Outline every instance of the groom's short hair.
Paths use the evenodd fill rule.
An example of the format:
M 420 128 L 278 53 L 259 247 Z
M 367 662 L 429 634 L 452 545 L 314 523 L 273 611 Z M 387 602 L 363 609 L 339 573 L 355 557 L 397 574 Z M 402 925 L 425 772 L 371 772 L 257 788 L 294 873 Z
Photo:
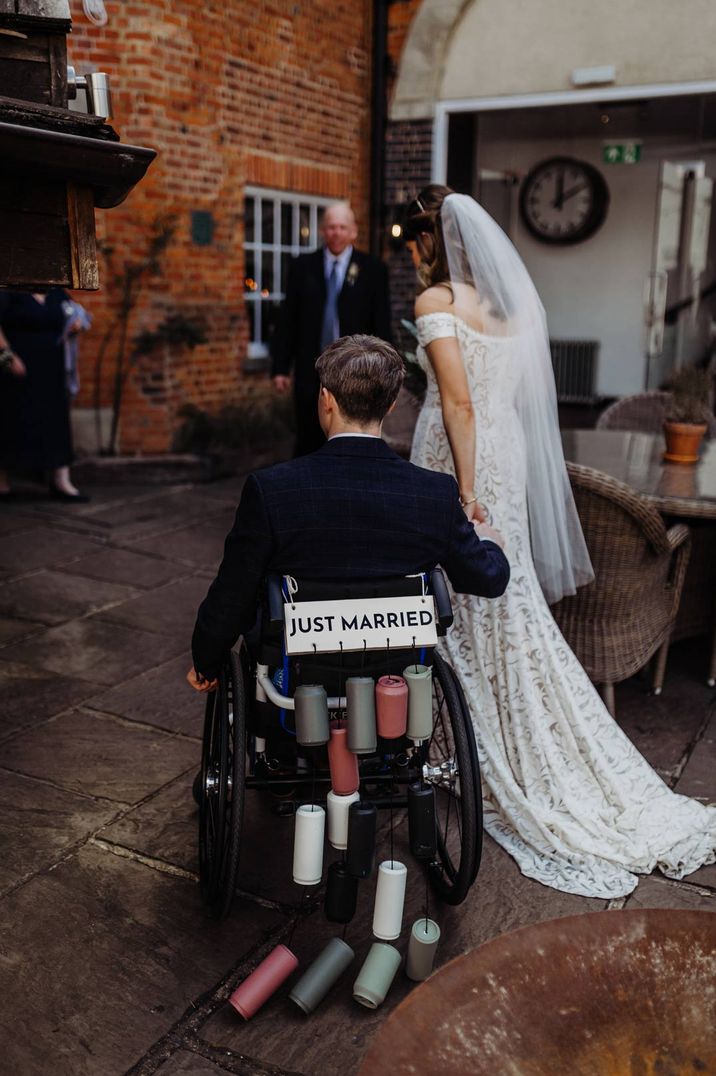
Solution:
M 396 400 L 405 375 L 403 360 L 392 346 L 379 338 L 368 335 L 354 335 L 343 337 L 330 344 L 323 352 L 315 364 L 321 386 L 331 392 L 345 417 L 361 424 L 382 421 Z

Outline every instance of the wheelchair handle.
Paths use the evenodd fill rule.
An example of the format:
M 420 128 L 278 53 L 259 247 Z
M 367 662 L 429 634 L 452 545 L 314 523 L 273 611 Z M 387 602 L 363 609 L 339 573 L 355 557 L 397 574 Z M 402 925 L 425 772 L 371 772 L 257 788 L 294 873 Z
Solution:
M 440 568 L 435 568 L 430 574 L 430 589 L 434 599 L 439 629 L 438 634 L 445 635 L 454 620 L 450 598 L 443 572 Z
M 268 674 L 268 665 L 257 665 L 256 684 L 256 697 L 258 702 L 265 702 L 267 698 L 275 705 L 281 709 L 295 711 L 295 699 L 291 696 L 286 696 L 276 688 Z M 331 696 L 327 700 L 328 710 L 345 709 L 347 704 L 346 697 Z

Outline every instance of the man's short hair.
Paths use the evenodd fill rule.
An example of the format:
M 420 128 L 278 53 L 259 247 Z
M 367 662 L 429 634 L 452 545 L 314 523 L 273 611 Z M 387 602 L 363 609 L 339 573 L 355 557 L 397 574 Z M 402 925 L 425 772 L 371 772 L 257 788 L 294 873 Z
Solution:
M 403 360 L 392 346 L 379 338 L 368 335 L 353 335 L 340 338 L 327 347 L 316 362 L 316 369 L 321 386 L 332 392 L 344 417 L 363 425 L 382 421 L 396 400 L 405 375 Z

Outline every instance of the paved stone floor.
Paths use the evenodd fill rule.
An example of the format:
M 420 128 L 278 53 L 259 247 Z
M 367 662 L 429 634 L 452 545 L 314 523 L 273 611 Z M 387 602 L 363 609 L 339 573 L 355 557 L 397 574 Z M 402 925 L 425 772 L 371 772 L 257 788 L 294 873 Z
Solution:
M 189 790 L 199 757 L 203 703 L 183 683 L 194 613 L 217 564 L 242 483 L 237 478 L 202 486 L 95 489 L 89 506 L 59 506 L 30 493 L 0 508 L 0 725 L 1 823 L 0 890 L 2 1071 L 23 1076 L 111 1076 L 127 1072 L 142 1074 L 301 1073 L 312 1076 L 354 1073 L 378 1024 L 410 988 L 402 975 L 383 1009 L 371 1014 L 350 1002 L 350 975 L 310 1020 L 300 1016 L 280 993 L 247 1025 L 225 1004 L 228 994 L 272 946 L 289 937 L 303 963 L 319 950 L 332 931 L 314 904 L 299 910 L 299 894 L 290 879 L 291 824 L 254 797 L 249 803 L 239 897 L 229 920 L 219 925 L 203 918 L 196 882 L 196 813 Z M 706 652 L 691 643 L 674 647 L 662 697 L 649 697 L 641 680 L 617 689 L 619 720 L 636 745 L 677 790 L 705 799 L 715 794 L 716 746 L 713 693 L 703 685 Z M 503 932 L 538 920 L 602 909 L 605 902 L 560 894 L 522 877 L 508 856 L 488 839 L 479 879 L 465 906 L 437 912 L 443 928 L 442 962 Z M 642 881 L 626 906 L 716 909 L 716 867 L 707 867 L 680 884 L 655 875 Z M 348 937 L 362 958 L 368 944 L 371 895 L 366 891 Z M 417 909 L 423 894 L 410 892 L 409 903 Z

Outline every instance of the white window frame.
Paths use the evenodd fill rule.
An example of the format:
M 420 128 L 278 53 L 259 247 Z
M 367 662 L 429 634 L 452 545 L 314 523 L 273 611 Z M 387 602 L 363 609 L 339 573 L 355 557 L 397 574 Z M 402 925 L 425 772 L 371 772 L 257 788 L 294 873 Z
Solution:
M 286 294 L 280 290 L 281 278 L 281 254 L 296 255 L 313 251 L 319 246 L 320 240 L 318 218 L 319 211 L 332 203 L 333 199 L 307 194 L 250 185 L 245 188 L 245 207 L 253 199 L 254 217 L 254 230 L 253 239 L 244 243 L 245 254 L 250 251 L 254 254 L 254 277 L 248 277 L 245 258 L 244 299 L 248 305 L 250 331 L 247 358 L 258 367 L 263 369 L 269 353 L 267 343 L 261 339 L 261 318 L 254 316 L 253 304 L 282 301 Z M 273 202 L 273 237 L 271 242 L 264 242 L 262 234 L 263 220 L 262 201 Z M 301 243 L 299 233 L 299 206 L 309 206 L 309 234 L 307 243 Z M 283 204 L 292 206 L 291 220 L 292 226 L 290 241 L 281 235 L 281 212 Z M 263 256 L 267 251 L 272 254 L 271 281 L 263 281 Z M 247 286 L 250 279 L 253 287 Z

